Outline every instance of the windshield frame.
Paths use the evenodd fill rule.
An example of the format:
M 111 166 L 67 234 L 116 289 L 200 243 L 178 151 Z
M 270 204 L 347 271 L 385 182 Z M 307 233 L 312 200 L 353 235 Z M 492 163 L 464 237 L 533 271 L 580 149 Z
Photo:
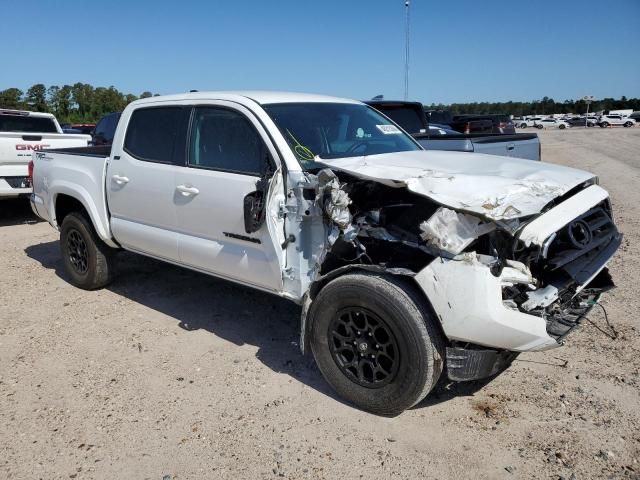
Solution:
M 326 167 L 322 162 L 344 158 L 353 158 L 363 156 L 373 156 L 385 154 L 409 151 L 425 151 L 424 147 L 410 134 L 399 125 L 386 115 L 373 107 L 364 103 L 358 102 L 338 102 L 334 101 L 316 102 L 297 101 L 295 102 L 282 102 L 262 104 L 262 108 L 279 132 L 293 158 L 303 170 L 308 171 Z M 408 139 L 410 144 L 415 147 L 415 150 L 402 150 L 369 154 L 351 153 L 353 154 L 342 153 L 329 156 L 315 153 L 308 150 L 314 156 L 308 160 L 301 159 L 294 146 L 288 139 L 288 129 L 281 125 L 270 110 L 271 107 L 290 106 L 302 106 L 313 107 L 314 105 L 357 106 L 374 113 L 399 130 L 399 134 Z

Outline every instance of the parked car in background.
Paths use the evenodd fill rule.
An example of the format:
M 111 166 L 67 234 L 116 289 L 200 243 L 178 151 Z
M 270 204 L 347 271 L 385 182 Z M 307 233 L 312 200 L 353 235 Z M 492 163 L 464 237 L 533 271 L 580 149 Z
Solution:
M 53 114 L 4 109 L 0 109 L 0 198 L 28 195 L 32 190 L 28 180 L 28 167 L 32 152 L 52 148 L 78 147 L 87 146 L 91 138 L 88 134 L 65 134 Z
M 509 134 L 515 134 L 515 127 L 513 122 L 508 115 L 496 114 L 488 114 L 484 115 L 475 115 L 475 120 L 490 120 L 492 123 L 492 133 Z
M 430 125 L 437 125 L 446 126 L 446 128 L 451 128 L 451 124 L 453 120 L 453 117 L 450 111 L 446 110 L 429 110 L 425 108 L 424 110 L 427 120 Z
M 540 116 L 533 116 L 535 117 L 531 117 L 525 118 L 519 121 L 516 125 L 520 128 L 535 127 L 537 123 L 538 122 L 544 118 Z
M 473 152 L 522 158 L 532 160 L 540 160 L 540 143 L 536 134 L 515 134 L 509 135 L 488 133 L 482 134 L 461 133 L 452 129 L 444 128 L 440 125 L 436 126 L 428 122 L 428 114 L 419 102 L 388 101 L 381 100 L 365 102 L 393 120 L 416 139 L 426 150 L 440 150 Z M 481 122 L 491 122 L 491 120 L 485 119 Z M 441 115 L 438 120 L 446 120 Z
M 438 135 L 443 136 L 450 135 L 448 136 L 455 135 L 460 135 L 460 133 L 445 126 L 437 124 L 428 124 L 428 133 L 431 135 Z
M 620 115 L 612 114 L 601 116 L 598 125 L 603 128 L 611 126 L 633 127 L 636 123 L 634 119 Z
M 72 123 L 70 127 L 70 128 L 78 130 L 82 133 L 91 135 L 97 124 L 93 123 Z
M 550 118 L 545 118 L 535 122 L 535 127 L 539 129 L 548 128 L 555 128 L 564 129 L 572 127 L 567 121 L 563 120 L 556 119 Z
M 121 114 L 120 112 L 113 112 L 102 117 L 96 125 L 92 134 L 92 144 L 96 146 L 107 145 L 111 145 L 115 134 L 117 125 Z
M 365 410 L 391 417 L 421 402 L 442 378 L 462 382 L 494 376 L 508 367 L 519 353 L 559 348 L 613 283 L 606 266 L 622 242 L 613 220 L 609 196 L 593 174 L 569 167 L 498 156 L 423 150 L 413 139 L 375 109 L 352 100 L 284 92 L 202 92 L 138 100 L 125 107 L 111 146 L 38 152 L 33 155 L 31 206 L 37 214 L 59 230 L 64 278 L 79 288 L 94 290 L 110 284 L 118 249 L 142 254 L 285 298 L 301 305 L 300 348 L 312 352 L 323 376 L 343 399 Z
M 466 134 L 471 134 L 475 133 L 480 134 L 487 134 L 494 133 L 494 125 L 493 120 L 486 118 L 482 118 L 476 115 L 454 115 L 450 123 L 449 124 L 453 130 Z
M 629 118 L 634 120 L 636 123 L 640 122 L 640 111 L 638 111 L 631 113 L 629 116 Z
M 569 118 L 565 121 L 572 127 L 576 126 L 577 127 L 581 127 L 579 126 L 586 127 L 592 127 L 596 126 L 597 122 L 584 117 L 572 117 L 574 118 Z

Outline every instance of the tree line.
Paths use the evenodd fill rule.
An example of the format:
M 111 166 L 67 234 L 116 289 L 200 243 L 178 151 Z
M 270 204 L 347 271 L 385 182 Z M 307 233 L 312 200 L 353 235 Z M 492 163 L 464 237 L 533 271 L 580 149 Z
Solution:
M 449 110 L 454 114 L 502 114 L 518 116 L 531 115 L 565 114 L 565 113 L 584 114 L 587 109 L 587 104 L 582 100 L 565 100 L 561 102 L 545 96 L 540 100 L 535 100 L 531 102 L 489 102 L 455 103 L 448 105 L 431 103 L 425 107 L 429 110 Z M 632 109 L 640 112 L 640 98 L 628 98 L 623 95 L 620 99 L 606 98 L 595 100 L 589 105 L 589 112 L 594 112 L 627 109 Z
M 33 85 L 25 92 L 17 88 L 10 88 L 0 91 L 0 108 L 24 110 L 53 113 L 61 123 L 94 123 L 107 113 L 121 111 L 131 102 L 139 98 L 146 98 L 158 95 L 148 91 L 142 92 L 139 96 L 122 93 L 113 86 L 107 87 L 94 87 L 89 84 L 79 82 L 72 85 L 65 85 L 61 86 L 53 85 L 48 87 L 41 83 Z
M 142 92 L 139 96 L 122 93 L 113 86 L 107 87 L 94 87 L 89 84 L 78 82 L 73 85 L 49 86 L 40 83 L 32 86 L 25 92 L 17 88 L 10 88 L 0 91 L 0 108 L 27 110 L 54 113 L 61 123 L 95 122 L 106 113 L 123 110 L 127 104 L 139 98 L 146 98 L 158 95 L 148 91 Z M 547 96 L 531 102 L 484 102 L 441 104 L 425 105 L 428 110 L 449 110 L 454 114 L 503 114 L 519 116 L 532 114 L 577 113 L 586 113 L 586 103 L 582 100 L 566 100 L 559 102 Z M 589 111 L 600 111 L 626 109 L 640 110 L 640 99 L 622 96 L 620 99 L 606 98 L 596 100 L 589 106 Z

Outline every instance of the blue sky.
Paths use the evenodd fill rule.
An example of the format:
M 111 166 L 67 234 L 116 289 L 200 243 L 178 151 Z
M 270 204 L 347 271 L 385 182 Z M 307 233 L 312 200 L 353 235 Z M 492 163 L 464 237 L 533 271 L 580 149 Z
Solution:
M 163 94 L 199 89 L 269 89 L 313 92 L 364 99 L 383 93 L 386 98 L 403 98 L 404 61 L 404 0 L 255 1 L 251 0 L 204 1 L 120 0 L 90 1 L 0 0 L 2 42 L 0 46 L 0 90 L 15 86 L 24 90 L 34 83 L 57 84 L 84 82 L 97 86 L 114 86 L 123 92 L 138 94 L 145 90 Z M 410 98 L 424 103 L 539 99 L 546 95 L 558 101 L 590 94 L 599 97 L 640 96 L 640 0 L 525 0 L 520 2 L 488 0 L 412 0 Z

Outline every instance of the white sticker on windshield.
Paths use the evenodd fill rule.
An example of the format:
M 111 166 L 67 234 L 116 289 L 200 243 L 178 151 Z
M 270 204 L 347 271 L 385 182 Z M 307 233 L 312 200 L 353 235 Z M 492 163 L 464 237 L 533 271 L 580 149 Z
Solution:
M 384 134 L 399 134 L 403 133 L 394 125 L 391 125 L 387 124 L 389 125 L 376 125 L 377 128 Z

